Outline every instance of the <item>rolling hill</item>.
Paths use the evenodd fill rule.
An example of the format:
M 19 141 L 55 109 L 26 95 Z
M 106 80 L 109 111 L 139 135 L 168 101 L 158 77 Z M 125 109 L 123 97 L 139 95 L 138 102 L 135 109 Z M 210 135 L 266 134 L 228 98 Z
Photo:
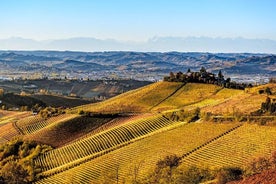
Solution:
M 201 66 L 205 66 L 211 72 L 217 73 L 220 69 L 229 77 L 241 81 L 254 82 L 267 82 L 269 78 L 275 76 L 275 63 L 276 57 L 272 54 L 258 54 L 260 50 L 256 47 L 256 53 L 223 53 L 189 52 L 133 52 L 129 51 L 124 52 L 120 51 L 100 52 L 45 51 L 0 51 L 0 62 L 3 70 L 0 74 L 3 79 L 21 78 L 34 79 L 41 79 L 45 77 L 59 79 L 67 77 L 74 79 L 89 78 L 90 80 L 119 79 L 127 79 L 148 80 L 152 81 L 161 80 L 165 75 L 171 71 L 176 72 L 180 71 L 185 72 L 189 68 L 194 71 L 200 69 Z M 174 46 L 179 44 L 177 40 L 172 39 L 174 43 Z M 192 40 L 188 45 L 199 40 Z M 240 43 L 233 47 L 237 47 Z M 161 39 L 160 41 L 167 41 Z
M 233 109 L 238 110 L 242 113 L 249 113 L 259 109 L 261 103 L 265 101 L 267 95 L 258 93 L 259 90 L 269 88 L 274 91 L 276 90 L 276 84 L 270 84 L 244 90 L 240 90 L 224 88 L 215 85 L 205 84 L 189 83 L 185 85 L 179 82 L 159 82 L 134 90 L 130 91 L 107 100 L 103 102 L 80 106 L 73 109 L 75 112 L 79 110 L 87 111 L 100 112 L 146 112 L 150 111 L 157 112 L 167 110 L 187 109 L 189 110 L 197 107 L 201 108 L 205 112 L 211 112 L 217 114 L 229 114 L 233 113 Z
M 276 149 L 275 126 L 275 116 L 267 114 L 262 117 L 269 117 L 270 121 L 263 123 L 258 117 L 254 123 L 250 120 L 251 112 L 257 111 L 268 96 L 275 100 L 276 84 L 268 84 L 243 90 L 229 89 L 214 85 L 208 84 L 189 83 L 185 84 L 178 82 L 157 82 L 122 94 L 102 102 L 79 106 L 66 111 L 67 113 L 45 119 L 25 113 L 14 113 L 2 112 L 0 131 L 0 141 L 4 143 L 13 138 L 20 136 L 27 140 L 32 140 L 53 146 L 53 150 L 39 155 L 33 162 L 37 169 L 36 174 L 40 179 L 35 183 L 132 183 L 148 176 L 153 172 L 157 162 L 164 157 L 175 154 L 182 159 L 179 168 L 185 168 L 195 165 L 199 167 L 216 169 L 228 166 L 243 167 L 256 157 L 269 155 Z M 199 118 L 189 123 L 184 120 L 171 118 L 181 113 L 188 114 L 194 112 L 198 107 L 200 111 Z M 273 94 L 259 94 L 260 90 L 264 90 L 269 87 Z M 214 118 L 222 117 L 222 122 L 214 122 Z M 247 117 L 246 121 L 241 121 L 241 117 Z M 210 117 L 206 118 L 207 113 Z

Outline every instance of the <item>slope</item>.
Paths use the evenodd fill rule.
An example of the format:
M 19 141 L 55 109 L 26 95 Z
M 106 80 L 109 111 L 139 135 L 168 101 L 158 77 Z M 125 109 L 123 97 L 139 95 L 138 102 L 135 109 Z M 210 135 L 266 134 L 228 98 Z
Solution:
M 93 159 L 109 152 L 112 151 L 148 136 L 156 132 L 161 131 L 167 127 L 173 126 L 176 122 L 169 121 L 169 120 L 158 114 L 157 115 L 132 121 L 125 125 L 118 126 L 106 131 L 104 131 L 86 138 L 63 147 L 54 150 L 46 153 L 35 160 L 35 164 L 39 166 L 43 171 L 41 174 L 44 176 L 48 176 L 54 173 L 69 169 L 70 168 Z
M 214 114 L 227 115 L 231 115 L 236 112 L 248 115 L 252 112 L 256 111 L 257 110 L 261 107 L 261 103 L 265 102 L 266 99 L 268 95 L 266 94 L 259 94 L 259 90 L 265 90 L 266 88 L 270 88 L 273 94 L 269 96 L 273 98 L 275 98 L 276 90 L 276 83 L 271 83 L 269 84 L 263 85 L 247 89 L 243 91 L 240 90 L 224 89 L 216 95 L 226 96 L 224 95 L 228 96 L 225 100 L 215 104 L 211 105 L 203 106 L 205 107 L 201 109 L 205 112 L 210 112 Z M 223 92 L 224 94 L 220 93 Z
M 261 126 L 248 124 L 244 124 L 243 126 L 218 140 L 213 142 L 208 145 L 189 155 L 185 157 L 182 161 L 182 167 L 194 165 L 201 167 L 215 167 L 219 168 L 225 166 L 233 166 L 242 167 L 244 166 L 255 157 L 260 156 L 266 156 L 271 155 L 272 151 L 276 149 L 275 141 L 276 141 L 275 135 L 276 131 L 276 127 L 265 126 Z
M 208 84 L 190 83 L 186 84 L 178 82 L 158 82 L 135 90 L 130 91 L 112 98 L 103 102 L 87 105 L 81 106 L 73 109 L 73 112 L 77 112 L 81 110 L 87 111 L 100 112 L 136 112 L 161 111 L 175 109 L 180 108 L 203 101 L 203 100 L 208 99 L 214 96 L 222 90 L 224 90 L 220 86 Z M 235 91 L 241 91 L 239 90 L 232 90 Z M 236 94 L 234 91 L 232 94 Z M 221 102 L 219 99 L 217 102 Z M 228 90 L 231 91 L 231 89 Z
M 176 154 L 180 156 L 189 151 L 201 145 L 228 130 L 238 125 L 236 124 L 224 124 L 202 123 L 198 123 L 194 124 L 180 124 L 166 131 L 152 135 L 143 139 L 104 155 L 68 170 L 47 178 L 38 182 L 39 183 L 53 183 L 57 182 L 64 183 L 72 182 L 81 183 L 102 183 L 100 182 L 114 183 L 116 179 L 116 172 L 118 172 L 119 183 L 132 180 L 135 174 L 133 170 L 138 169 L 137 177 L 143 177 L 153 170 L 157 161 L 170 154 Z
M 252 176 L 246 178 L 242 180 L 237 181 L 233 181 L 226 184 L 272 184 L 276 183 L 276 169 L 274 168 L 275 169 L 271 169 L 261 172 L 263 173 L 256 174 Z
M 199 102 L 214 95 L 222 89 L 220 86 L 207 84 L 192 83 L 188 83 L 180 89 L 174 94 L 153 108 L 153 110 L 157 110 L 159 111 L 175 109 L 179 108 Z
M 81 116 L 73 114 L 73 115 L 68 114 L 64 116 L 62 116 L 62 115 L 56 118 L 56 121 L 54 121 L 47 126 L 34 132 L 27 136 L 25 136 L 25 138 L 37 141 L 41 143 L 50 145 L 54 147 L 60 147 L 67 143 L 79 138 L 85 135 L 95 129 L 103 125 L 109 121 L 112 120 L 112 117 L 101 118 Z

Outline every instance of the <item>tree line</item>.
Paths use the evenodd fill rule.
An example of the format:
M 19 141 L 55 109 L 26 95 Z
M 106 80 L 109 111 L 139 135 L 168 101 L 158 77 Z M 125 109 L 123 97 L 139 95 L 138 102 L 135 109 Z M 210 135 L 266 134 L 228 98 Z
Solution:
M 200 83 L 213 84 L 221 86 L 226 88 L 239 89 L 243 90 L 244 89 L 247 87 L 252 87 L 252 84 L 238 83 L 234 81 L 231 81 L 231 78 L 224 79 L 224 76 L 220 70 L 217 75 L 213 73 L 207 72 L 207 70 L 203 67 L 201 67 L 200 71 L 194 72 L 192 72 L 189 68 L 186 73 L 182 73 L 181 71 L 176 73 L 170 72 L 169 76 L 165 76 L 164 79 L 164 81 L 173 82 L 196 83 Z

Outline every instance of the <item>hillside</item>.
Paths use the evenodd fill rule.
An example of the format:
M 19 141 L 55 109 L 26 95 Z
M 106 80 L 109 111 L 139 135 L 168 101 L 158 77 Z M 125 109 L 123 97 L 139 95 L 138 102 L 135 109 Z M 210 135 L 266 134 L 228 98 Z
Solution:
M 38 155 L 34 160 L 34 164 L 37 169 L 36 176 L 41 179 L 35 183 L 68 183 L 72 182 L 81 183 L 133 183 L 133 181 L 141 181 L 153 173 L 157 162 L 169 155 L 176 155 L 182 160 L 178 168 L 183 170 L 195 165 L 200 168 L 208 168 L 215 170 L 224 167 L 236 166 L 242 168 L 256 157 L 269 155 L 275 148 L 275 116 L 268 114 L 254 116 L 250 114 L 260 109 L 262 104 L 268 96 L 275 100 L 276 84 L 269 84 L 241 90 L 223 88 L 217 85 L 209 84 L 170 82 L 157 82 L 122 94 L 104 101 L 80 106 L 66 110 L 66 113 L 51 117 L 45 118 L 27 113 L 1 111 L 0 142 L 6 143 L 16 137 L 21 137 L 25 140 L 31 140 L 52 146 L 53 150 Z M 182 117 L 194 116 L 196 111 L 198 117 L 190 121 Z M 268 87 L 272 91 L 270 95 L 263 93 Z
M 37 104 L 44 107 L 48 106 L 55 107 L 68 107 L 68 108 L 72 107 L 81 106 L 80 105 L 92 103 L 94 101 L 85 100 L 77 98 L 52 95 L 18 95 L 11 93 L 7 93 L 0 97 L 2 107 L 3 105 L 7 109 L 19 109 L 25 106 L 26 108 L 30 110 L 31 108 Z
M 54 147 L 60 147 L 69 142 L 79 138 L 98 128 L 108 122 L 112 120 L 112 117 L 99 118 L 89 117 L 84 117 L 72 115 L 70 116 L 64 120 L 60 118 L 62 121 L 59 120 L 52 124 L 36 132 L 35 132 L 28 136 L 26 136 L 27 139 L 34 140 L 41 143 L 53 146 Z
M 139 81 L 130 79 L 122 80 L 90 80 L 78 79 L 80 80 L 72 79 L 67 79 L 67 77 L 56 79 L 49 79 L 45 78 L 41 79 L 33 79 L 25 80 L 21 79 L 15 80 L 0 80 L 0 88 L 4 89 L 4 93 L 10 93 L 19 94 L 22 92 L 27 94 L 36 96 L 39 95 L 44 96 L 49 95 L 53 95 L 54 97 L 59 96 L 65 96 L 70 97 L 74 96 L 92 100 L 94 99 L 98 100 L 102 98 L 102 99 L 109 98 L 127 91 L 141 87 L 149 84 L 152 82 L 144 81 Z
M 151 108 L 158 104 L 162 101 L 166 99 L 171 95 L 172 95 L 183 86 L 183 83 L 158 82 L 157 82 L 138 89 L 127 92 L 102 102 L 89 105 L 86 105 L 78 107 L 73 110 L 80 110 L 96 112 L 147 112 Z
M 259 90 L 269 88 L 275 93 L 276 89 L 276 84 L 271 84 L 240 90 L 224 88 L 216 85 L 192 83 L 185 84 L 178 82 L 159 82 L 134 90 L 128 92 L 110 99 L 103 102 L 81 106 L 74 109 L 75 113 L 79 110 L 98 112 L 139 112 L 173 110 L 185 109 L 188 110 L 194 109 L 197 107 L 201 108 L 203 112 L 210 112 L 214 114 L 229 115 L 237 111 L 241 113 L 249 114 L 259 109 L 262 102 L 264 102 L 266 98 L 267 94 L 259 94 Z
M 63 183 L 66 183 L 73 180 L 77 182 L 82 182 L 86 180 L 89 183 L 99 183 L 104 182 L 111 183 L 115 183 L 115 175 L 116 169 L 119 169 L 119 183 L 125 180 L 129 182 L 134 176 L 134 171 L 135 167 L 139 167 L 139 173 L 137 173 L 137 177 L 142 177 L 147 175 L 152 170 L 153 170 L 157 161 L 167 155 L 174 154 L 182 155 L 187 152 L 213 138 L 235 126 L 231 124 L 197 124 L 183 125 L 183 124 L 176 127 L 160 133 L 158 133 L 117 150 L 94 159 L 72 169 L 53 176 L 46 179 L 38 183 L 49 183 L 59 181 Z M 184 139 L 187 135 L 192 136 L 188 139 Z
M 269 184 L 276 183 L 276 169 L 271 169 L 266 171 L 265 171 L 259 174 L 254 175 L 239 181 L 230 182 L 227 184 L 258 184 L 260 183 L 265 184 Z
M 91 101 L 89 100 L 85 100 L 77 98 L 70 97 L 66 97 L 51 95 L 31 95 L 32 98 L 39 100 L 45 103 L 47 105 L 45 106 L 58 107 L 70 107 L 68 108 L 79 106 L 85 104 L 91 103 Z

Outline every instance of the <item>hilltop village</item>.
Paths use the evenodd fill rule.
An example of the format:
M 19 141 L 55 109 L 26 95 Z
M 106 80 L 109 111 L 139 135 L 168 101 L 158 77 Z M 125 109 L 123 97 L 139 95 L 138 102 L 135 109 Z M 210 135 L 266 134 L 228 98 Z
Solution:
M 201 67 L 200 71 L 198 72 L 192 72 L 189 68 L 186 73 L 178 72 L 176 74 L 172 72 L 170 72 L 169 76 L 165 76 L 163 81 L 174 82 L 194 83 L 216 84 L 214 85 L 217 85 L 222 86 L 226 88 L 239 89 L 243 90 L 244 89 L 247 87 L 253 87 L 252 84 L 238 83 L 234 81 L 231 81 L 231 78 L 224 79 L 224 75 L 222 74 L 221 70 L 219 71 L 217 77 L 216 74 L 208 72 L 207 71 L 204 67 Z

